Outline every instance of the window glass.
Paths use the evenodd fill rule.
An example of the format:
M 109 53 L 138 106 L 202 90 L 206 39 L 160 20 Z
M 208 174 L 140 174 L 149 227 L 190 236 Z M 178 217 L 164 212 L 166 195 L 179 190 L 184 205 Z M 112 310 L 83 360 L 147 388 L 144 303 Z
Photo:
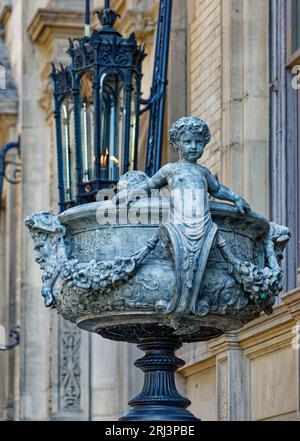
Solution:
M 91 73 L 86 73 L 81 77 L 80 84 L 81 110 L 81 145 L 82 151 L 83 181 L 86 182 L 92 181 L 95 177 L 95 162 L 94 139 L 94 113 L 93 90 L 93 79 Z
M 297 52 L 300 48 L 300 0 L 292 0 L 292 53 L 293 53 Z
M 62 145 L 62 152 L 64 168 L 64 182 L 65 200 L 68 201 L 75 199 L 76 195 L 76 188 L 75 165 L 75 146 L 74 131 L 75 133 L 74 124 L 74 115 L 73 100 L 70 95 L 63 100 L 61 108 L 61 123 Z
M 125 114 L 124 103 L 124 84 L 122 78 L 117 74 L 111 73 L 103 76 L 101 80 L 100 93 L 101 137 L 100 176 L 102 180 L 118 181 L 123 165 L 123 155 L 122 155 L 124 140 Z

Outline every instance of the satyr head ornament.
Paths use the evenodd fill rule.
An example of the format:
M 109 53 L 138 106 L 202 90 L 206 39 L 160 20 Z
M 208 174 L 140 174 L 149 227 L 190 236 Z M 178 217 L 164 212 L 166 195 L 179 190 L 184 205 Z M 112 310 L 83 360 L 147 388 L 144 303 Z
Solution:
M 26 226 L 32 234 L 41 232 L 55 235 L 56 234 L 60 234 L 64 237 L 66 233 L 66 229 L 57 219 L 57 218 L 50 213 L 45 212 L 40 214 L 34 214 L 30 216 L 25 219 L 25 224 Z
M 182 117 L 173 123 L 169 131 L 169 142 L 173 149 L 177 151 L 178 149 L 178 144 L 180 140 L 181 135 L 185 133 L 185 132 L 189 132 L 195 135 L 200 135 L 202 138 L 205 145 L 209 143 L 211 138 L 211 133 L 207 123 L 202 119 L 198 117 Z

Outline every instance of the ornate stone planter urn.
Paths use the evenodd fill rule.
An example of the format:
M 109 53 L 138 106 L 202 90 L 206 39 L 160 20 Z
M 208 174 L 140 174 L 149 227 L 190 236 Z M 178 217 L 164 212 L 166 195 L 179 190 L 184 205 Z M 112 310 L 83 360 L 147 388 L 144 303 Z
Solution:
M 120 420 L 193 420 L 197 419 L 186 409 L 191 403 L 176 391 L 174 372 L 185 363 L 173 354 L 185 342 L 204 341 L 238 329 L 264 312 L 270 315 L 276 296 L 280 293 L 282 273 L 279 264 L 290 234 L 287 228 L 271 223 L 253 212 L 244 200 L 224 186 L 206 169 L 197 163 L 210 136 L 208 126 L 199 118 L 183 118 L 173 125 L 170 134 L 170 143 L 179 149 L 180 159 L 176 164 L 167 164 L 151 180 L 142 172 L 129 172 L 119 181 L 119 192 L 113 200 L 106 200 L 74 207 L 57 216 L 47 213 L 31 215 L 25 222 L 31 233 L 35 244 L 36 258 L 43 272 L 42 294 L 48 307 L 56 308 L 63 317 L 85 330 L 97 333 L 108 339 L 136 343 L 146 354 L 134 364 L 146 373 L 143 391 L 129 402 L 131 409 Z M 235 206 L 217 202 L 209 202 L 209 194 L 217 198 L 234 202 Z M 166 186 L 170 189 L 169 197 L 151 191 Z

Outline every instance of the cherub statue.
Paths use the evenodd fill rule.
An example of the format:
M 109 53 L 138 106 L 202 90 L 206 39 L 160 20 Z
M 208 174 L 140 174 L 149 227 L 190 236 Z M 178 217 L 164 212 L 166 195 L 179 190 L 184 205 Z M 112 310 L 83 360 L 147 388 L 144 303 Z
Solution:
M 178 277 L 177 292 L 165 309 L 166 313 L 172 313 L 178 318 L 190 312 L 196 314 L 196 304 L 210 250 L 216 241 L 218 229 L 216 225 L 212 220 L 209 203 L 209 196 L 219 199 L 233 202 L 240 213 L 246 213 L 250 211 L 250 207 L 243 198 L 218 182 L 217 178 L 206 168 L 197 162 L 202 157 L 205 147 L 209 143 L 211 136 L 210 130 L 206 122 L 197 117 L 182 117 L 173 124 L 169 132 L 169 141 L 174 150 L 179 153 L 179 160 L 175 163 L 166 164 L 152 177 L 132 187 L 133 193 L 137 190 L 143 190 L 148 192 L 168 186 L 171 198 L 170 208 L 168 221 L 160 227 L 160 240 L 170 242 Z M 119 203 L 125 198 L 130 201 L 130 193 L 122 192 L 117 197 Z

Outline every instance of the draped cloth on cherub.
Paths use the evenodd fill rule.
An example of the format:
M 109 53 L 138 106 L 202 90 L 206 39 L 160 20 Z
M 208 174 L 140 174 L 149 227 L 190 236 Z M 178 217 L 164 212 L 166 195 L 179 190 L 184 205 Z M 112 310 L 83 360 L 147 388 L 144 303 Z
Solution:
M 191 313 L 197 315 L 197 302 L 209 254 L 214 242 L 218 229 L 212 220 L 207 194 L 204 195 L 204 206 L 201 217 L 191 217 L 171 209 L 167 223 L 161 225 L 159 234 L 161 242 L 170 247 L 175 266 L 176 274 L 176 290 L 166 309 L 165 313 L 172 313 L 179 318 L 184 315 Z

